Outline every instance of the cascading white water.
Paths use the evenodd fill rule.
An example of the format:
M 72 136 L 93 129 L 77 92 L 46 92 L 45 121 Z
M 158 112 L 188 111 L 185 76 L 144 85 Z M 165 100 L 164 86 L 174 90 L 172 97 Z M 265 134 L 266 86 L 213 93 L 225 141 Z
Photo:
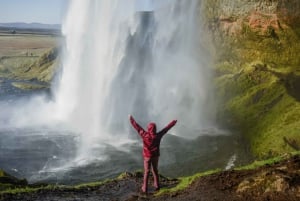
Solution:
M 58 107 L 58 117 L 69 122 L 73 129 L 86 135 L 85 139 L 90 139 L 95 136 L 105 137 L 100 119 L 101 112 L 101 108 L 104 98 L 107 93 L 109 82 L 113 76 L 113 72 L 118 64 L 123 52 L 121 46 L 117 45 L 118 41 L 122 37 L 119 33 L 119 25 L 126 21 L 121 20 L 129 14 L 124 13 L 131 8 L 126 8 L 126 4 L 123 5 L 125 9 L 121 9 L 116 1 L 86 1 L 74 0 L 71 4 L 66 21 L 63 27 L 63 31 L 66 36 L 66 55 L 61 82 L 58 90 L 56 103 Z M 112 15 L 113 12 L 117 15 Z
M 175 177 L 194 173 L 211 168 L 220 168 L 220 161 L 224 161 L 222 167 L 235 164 L 228 163 L 227 157 L 236 164 L 245 159 L 249 159 L 245 146 L 237 135 L 227 136 L 223 131 L 207 129 L 212 127 L 209 114 L 212 104 L 210 84 L 210 59 L 205 34 L 202 34 L 200 16 L 201 0 L 90 0 L 72 0 L 63 26 L 66 42 L 62 70 L 54 89 L 54 97 L 46 91 L 33 91 L 27 94 L 23 91 L 5 94 L 1 92 L 0 105 L 1 110 L 0 119 L 0 160 L 1 168 L 21 177 L 26 177 L 31 182 L 70 182 L 91 181 L 114 177 L 125 170 L 133 171 L 141 167 L 141 144 L 135 131 L 131 128 L 127 114 L 132 114 L 144 128 L 149 121 L 157 122 L 159 130 L 173 119 L 179 119 L 177 124 L 170 132 L 186 138 L 202 135 L 206 136 L 191 140 L 167 135 L 161 147 L 164 158 L 160 163 L 162 174 L 172 172 Z M 6 82 L 2 82 L 0 88 L 15 90 L 10 84 L 13 80 Z M 212 161 L 204 166 L 202 161 Z M 206 138 L 211 135 L 220 137 Z M 179 165 L 183 168 L 174 168 Z
M 109 139 L 116 141 L 121 138 L 128 138 L 131 132 L 127 114 L 133 114 L 143 126 L 150 121 L 155 121 L 160 128 L 173 119 L 178 119 L 179 123 L 174 130 L 176 134 L 186 137 L 198 135 L 197 131 L 201 130 L 207 123 L 207 119 L 204 114 L 208 96 L 208 76 L 207 63 L 209 59 L 202 56 L 203 49 L 200 45 L 200 33 L 198 17 L 199 1 L 195 0 L 185 1 L 176 0 L 164 1 L 156 0 L 152 1 L 96 0 L 72 0 L 70 6 L 67 17 L 63 27 L 63 31 L 66 37 L 66 53 L 61 80 L 56 95 L 56 112 L 59 119 L 66 121 L 76 131 L 80 132 L 83 137 L 83 147 L 82 152 L 88 152 L 88 148 L 101 143 Z

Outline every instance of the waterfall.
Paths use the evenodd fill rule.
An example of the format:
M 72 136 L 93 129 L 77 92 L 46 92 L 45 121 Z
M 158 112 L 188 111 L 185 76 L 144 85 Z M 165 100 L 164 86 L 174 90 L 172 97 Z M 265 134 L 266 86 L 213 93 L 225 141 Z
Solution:
M 212 43 L 207 38 L 201 19 L 202 0 L 71 0 L 63 26 L 64 41 L 62 59 L 51 90 L 46 89 L 26 91 L 13 87 L 14 79 L 1 79 L 0 84 L 0 111 L 0 160 L 1 168 L 18 177 L 27 178 L 30 183 L 73 183 L 113 178 L 125 171 L 134 171 L 140 168 L 142 163 L 142 144 L 137 134 L 129 123 L 128 114 L 133 115 L 141 126 L 145 128 L 148 122 L 156 122 L 158 130 L 162 128 L 174 118 L 179 122 L 169 132 L 177 136 L 167 135 L 161 145 L 161 152 L 164 156 L 160 164 L 162 175 L 176 177 L 221 167 L 230 168 L 235 165 L 251 159 L 248 153 L 247 145 L 239 134 L 216 129 L 213 119 L 214 106 L 213 99 L 213 88 L 210 70 L 211 62 L 209 47 Z M 204 165 L 203 161 L 211 161 Z
M 67 16 L 63 26 L 63 32 L 66 38 L 66 47 L 62 73 L 58 88 L 55 95 L 56 117 L 63 121 L 66 121 L 71 128 L 82 134 L 84 152 L 94 145 L 111 140 L 115 142 L 121 139 L 134 138 L 135 134 L 129 124 L 128 115 L 132 114 L 143 127 L 150 121 L 157 122 L 159 129 L 173 119 L 178 119 L 178 123 L 172 132 L 183 137 L 198 136 L 200 130 L 206 127 L 208 123 L 206 111 L 209 94 L 209 59 L 205 52 L 205 48 L 201 46 L 201 33 L 199 17 L 199 1 L 195 0 L 185 1 L 176 0 L 168 1 L 155 0 L 151 1 L 97 0 L 72 0 L 70 4 Z

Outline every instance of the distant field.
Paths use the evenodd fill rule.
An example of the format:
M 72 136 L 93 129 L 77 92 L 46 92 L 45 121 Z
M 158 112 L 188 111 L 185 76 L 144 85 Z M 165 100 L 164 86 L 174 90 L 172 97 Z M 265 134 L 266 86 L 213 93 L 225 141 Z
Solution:
M 58 35 L 54 35 L 51 31 L 47 35 L 47 32 L 43 32 L 42 34 L 38 31 L 34 31 L 30 32 L 27 30 L 17 31 L 16 34 L 12 34 L 7 31 L 0 28 L 0 57 L 17 56 L 40 56 L 44 52 L 49 49 L 54 47 L 59 46 L 62 41 L 62 36 Z
M 0 26 L 0 33 L 8 33 L 15 32 L 17 34 L 31 34 L 48 35 L 57 35 L 57 36 L 61 35 L 61 30 L 57 29 L 43 29 L 31 28 L 27 28 L 9 27 L 4 27 Z
M 29 74 L 28 69 L 31 66 L 40 59 L 42 55 L 48 52 L 55 47 L 60 47 L 64 38 L 59 34 L 55 34 L 56 31 L 50 30 L 48 33 L 47 30 L 30 30 L 26 29 L 18 30 L 17 29 L 15 33 L 11 33 L 11 30 L 9 29 L 0 28 L 0 77 L 23 77 L 25 73 Z M 31 73 L 33 77 L 34 73 Z

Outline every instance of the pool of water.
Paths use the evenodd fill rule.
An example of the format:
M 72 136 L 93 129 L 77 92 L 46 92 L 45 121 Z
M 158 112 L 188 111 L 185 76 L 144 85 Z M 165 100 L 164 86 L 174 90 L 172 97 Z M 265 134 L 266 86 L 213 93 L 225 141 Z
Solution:
M 143 168 L 142 164 L 142 150 L 141 141 L 132 141 L 118 145 L 99 142 L 98 146 L 95 146 L 92 153 L 93 157 L 86 160 L 84 158 L 78 159 L 77 154 L 81 138 L 80 136 L 68 131 L 45 128 L 37 128 L 33 129 L 13 129 L 0 131 L 0 167 L 13 175 L 26 178 L 31 182 L 69 183 L 77 183 L 115 177 L 119 174 L 125 171 L 134 171 Z M 159 163 L 159 168 L 161 173 L 166 176 L 175 177 L 189 175 L 201 171 L 218 168 L 224 169 L 248 163 L 251 159 L 246 146 L 242 139 L 233 134 L 229 135 L 214 133 L 214 135 L 205 135 L 192 140 L 183 138 L 169 134 L 164 137 L 161 146 L 161 155 Z
M 56 125 L 49 123 L 49 125 L 29 127 L 11 126 L 0 126 L 0 168 L 17 177 L 25 178 L 30 182 L 42 182 L 71 184 L 115 177 L 125 171 L 134 171 L 143 169 L 142 146 L 142 142 L 138 137 L 131 139 L 121 141 L 105 141 L 98 139 L 93 142 L 93 146 L 90 150 L 88 157 L 78 157 L 79 152 L 84 136 L 72 131 L 68 130 L 62 125 Z M 248 151 L 248 145 L 238 133 L 234 133 L 214 128 L 198 131 L 199 137 L 192 139 L 188 139 L 170 134 L 166 135 L 163 139 L 161 145 L 161 154 L 159 162 L 159 167 L 160 173 L 166 176 L 173 177 L 190 175 L 200 171 L 218 168 L 225 169 L 251 162 L 252 158 Z M 11 81 L 2 79 L 0 86 L 0 107 L 11 107 L 13 102 L 21 99 L 24 101 L 29 100 L 31 96 L 38 94 L 49 94 L 48 90 L 32 91 L 25 91 L 15 88 L 11 85 Z M 1 116 L 1 122 L 2 120 L 6 117 Z

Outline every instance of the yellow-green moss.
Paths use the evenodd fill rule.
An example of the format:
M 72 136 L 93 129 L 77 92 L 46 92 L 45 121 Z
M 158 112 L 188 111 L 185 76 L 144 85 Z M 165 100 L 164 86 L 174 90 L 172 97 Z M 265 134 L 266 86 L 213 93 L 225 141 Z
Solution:
M 36 192 L 40 190 L 46 190 L 52 191 L 57 189 L 64 190 L 74 190 L 100 186 L 110 182 L 125 179 L 129 175 L 136 175 L 142 172 L 138 171 L 132 174 L 126 172 L 121 174 L 115 179 L 109 179 L 101 181 L 95 182 L 86 183 L 73 186 L 59 185 L 50 185 L 38 186 L 34 187 L 29 185 L 18 186 L 11 184 L 0 184 L 0 194 L 7 194 L 32 193 Z M 222 171 L 219 169 L 215 169 L 217 170 L 212 170 L 195 174 L 191 176 L 183 177 L 179 178 L 179 183 L 175 187 L 171 188 L 163 188 L 154 195 L 159 196 L 163 194 L 176 192 L 181 191 L 185 189 L 191 185 L 195 180 L 201 177 L 211 175 Z M 256 161 L 251 164 L 244 166 L 235 168 L 236 171 L 256 169 L 265 165 L 271 165 L 273 164 L 289 158 L 290 156 L 300 155 L 300 152 L 292 152 L 288 154 L 260 161 Z M 0 170 L 0 175 L 6 176 L 7 174 Z
M 51 185 L 36 187 L 25 186 L 23 187 L 11 185 L 6 188 L 7 189 L 1 190 L 0 191 L 0 195 L 3 194 L 13 194 L 28 193 L 32 193 L 36 192 L 40 190 L 50 190 L 66 188 L 66 189 L 69 188 L 65 186 Z M 0 186 L 3 185 L 2 183 Z
M 192 182 L 199 178 L 203 176 L 209 175 L 222 171 L 219 169 L 215 170 L 212 170 L 200 173 L 198 173 L 194 175 L 186 177 L 183 177 L 179 178 L 179 182 L 175 187 L 171 188 L 162 188 L 157 194 L 156 192 L 156 196 L 161 195 L 166 193 L 170 193 L 179 191 L 183 190 L 188 187 L 188 186 L 192 184 Z
M 185 189 L 192 184 L 195 180 L 200 178 L 201 177 L 217 173 L 222 171 L 219 169 L 217 170 L 213 170 L 201 173 L 197 173 L 197 174 L 191 176 L 183 177 L 179 178 L 179 184 L 172 188 L 162 188 L 159 192 L 155 194 L 157 196 L 168 193 L 172 193 L 184 190 Z M 252 170 L 267 165 L 271 165 L 289 158 L 289 157 L 297 155 L 300 155 L 300 152 L 290 152 L 289 154 L 283 155 L 276 157 L 270 158 L 266 160 L 255 161 L 252 163 L 248 165 L 240 167 L 235 168 L 233 169 L 237 171 L 248 170 Z
M 121 174 L 115 179 L 109 179 L 93 182 L 89 182 L 76 185 L 73 186 L 63 185 L 19 185 L 8 183 L 0 183 L 0 195 L 3 194 L 7 194 L 30 193 L 36 192 L 40 190 L 53 190 L 58 189 L 63 190 L 82 189 L 96 187 L 101 186 L 110 182 L 125 179 L 125 177 L 129 174 L 126 172 Z M 0 169 L 0 178 L 2 173 L 4 176 L 9 175 L 2 171 Z M 138 170 L 135 174 L 139 172 Z
M 80 184 L 74 186 L 75 189 L 80 189 L 84 188 L 93 187 L 100 186 L 112 181 L 114 180 L 111 179 L 105 179 L 107 180 L 92 182 Z
M 251 71 L 245 71 L 238 76 L 234 75 L 228 76 L 228 75 L 217 78 L 216 86 L 218 90 L 217 93 L 223 99 L 224 103 L 220 106 L 219 110 L 226 114 L 230 114 L 231 118 L 225 123 L 237 126 L 243 132 L 250 142 L 253 153 L 259 157 L 266 157 L 292 151 L 292 148 L 285 143 L 283 138 L 295 139 L 299 138 L 300 130 L 300 104 L 295 98 L 288 94 L 287 90 L 283 81 L 271 72 L 262 71 L 258 69 Z M 218 119 L 226 118 L 223 114 Z
M 272 165 L 279 162 L 289 158 L 290 157 L 298 155 L 300 155 L 300 154 L 299 150 L 298 152 L 291 152 L 287 154 L 278 156 L 276 157 L 271 158 L 264 160 L 255 161 L 252 163 L 251 164 L 240 167 L 234 168 L 234 170 L 251 170 L 256 169 L 263 166 L 268 165 Z
M 215 71 L 216 75 L 215 81 L 216 95 L 218 102 L 218 121 L 228 126 L 238 129 L 246 136 L 250 143 L 253 154 L 258 157 L 267 157 L 291 151 L 295 148 L 287 144 L 284 138 L 290 139 L 294 142 L 300 142 L 300 95 L 298 95 L 300 88 L 300 61 L 299 57 L 300 47 L 300 40 L 298 32 L 292 28 L 287 26 L 283 29 L 275 30 L 270 30 L 263 34 L 255 31 L 245 23 L 243 26 L 242 32 L 238 35 L 232 36 L 220 33 L 219 42 L 217 45 L 219 52 Z

